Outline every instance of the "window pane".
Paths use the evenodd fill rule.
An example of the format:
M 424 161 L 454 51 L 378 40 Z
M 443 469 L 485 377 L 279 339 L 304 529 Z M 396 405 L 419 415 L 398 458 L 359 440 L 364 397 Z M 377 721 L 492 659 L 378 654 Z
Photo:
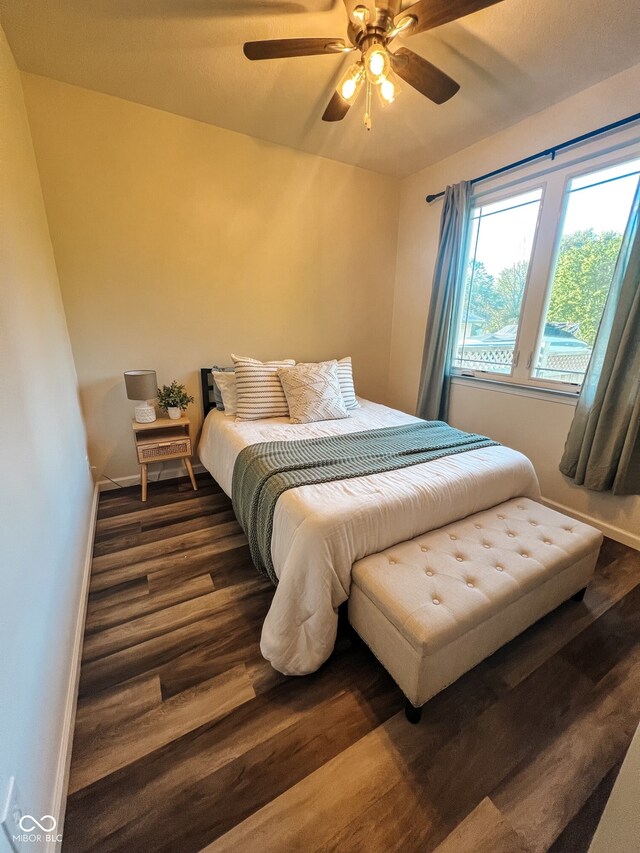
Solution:
M 472 216 L 468 267 L 463 296 L 454 367 L 511 375 L 525 285 L 526 284 L 542 193 L 542 189 L 538 189 L 499 202 L 474 209 Z
M 568 186 L 564 219 L 548 303 L 534 363 L 533 377 L 580 384 L 584 377 L 610 285 L 638 180 L 640 159 L 573 179 Z

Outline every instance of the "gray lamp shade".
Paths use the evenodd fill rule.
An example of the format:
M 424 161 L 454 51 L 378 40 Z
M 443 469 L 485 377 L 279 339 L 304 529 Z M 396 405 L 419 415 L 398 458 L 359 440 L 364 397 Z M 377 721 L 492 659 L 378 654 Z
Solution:
M 154 399 L 157 397 L 157 383 L 156 372 L 152 370 L 133 370 L 124 373 L 127 396 L 130 400 L 135 400 L 140 401 Z

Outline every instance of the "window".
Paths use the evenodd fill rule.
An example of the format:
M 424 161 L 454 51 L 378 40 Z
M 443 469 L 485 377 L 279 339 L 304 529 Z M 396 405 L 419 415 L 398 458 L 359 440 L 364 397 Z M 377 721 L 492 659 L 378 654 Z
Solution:
M 542 195 L 542 189 L 537 190 L 499 202 L 475 208 L 472 214 L 469 259 L 463 297 L 458 343 L 454 359 L 455 366 L 465 369 L 482 370 L 511 375 L 516 348 L 516 340 Z
M 638 182 L 639 160 L 570 180 L 566 194 L 564 220 L 559 236 L 556 262 L 542 329 L 538 342 L 533 375 L 537 377 L 581 384 L 587 367 L 612 279 L 624 232 Z
M 488 193 L 474 206 L 469 227 L 466 276 L 463 287 L 453 363 L 455 373 L 559 389 L 579 386 L 584 378 L 613 275 L 640 175 L 640 156 L 589 170 L 554 167 L 538 184 L 499 199 Z

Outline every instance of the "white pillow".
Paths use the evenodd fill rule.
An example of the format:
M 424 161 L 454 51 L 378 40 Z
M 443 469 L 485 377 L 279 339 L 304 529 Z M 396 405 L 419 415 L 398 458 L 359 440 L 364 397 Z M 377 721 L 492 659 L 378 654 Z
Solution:
M 292 367 L 279 368 L 278 372 L 286 397 L 292 423 L 305 423 L 345 418 L 349 416 L 343 400 L 339 382 L 336 361 L 317 363 L 299 363 Z
M 234 372 L 229 372 L 213 371 L 213 376 L 221 395 L 225 416 L 235 416 L 237 409 L 236 376 Z
M 354 387 L 352 371 L 352 360 L 350 356 L 337 361 L 337 370 L 340 387 L 344 402 L 347 409 L 352 409 L 359 408 L 359 404 L 357 401 Z
M 252 420 L 277 417 L 289 417 L 289 410 L 283 388 L 277 373 L 279 368 L 294 365 L 295 361 L 291 359 L 279 361 L 261 362 L 255 359 L 231 355 L 235 366 L 236 387 L 237 399 L 237 417 L 241 420 Z

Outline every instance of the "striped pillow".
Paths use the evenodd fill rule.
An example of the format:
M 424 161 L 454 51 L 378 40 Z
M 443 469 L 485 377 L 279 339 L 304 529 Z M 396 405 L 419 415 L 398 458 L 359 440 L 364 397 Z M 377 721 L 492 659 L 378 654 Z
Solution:
M 289 410 L 282 384 L 277 374 L 278 368 L 295 365 L 295 361 L 291 359 L 280 361 L 261 362 L 254 359 L 232 355 L 235 367 L 237 402 L 237 418 L 241 420 L 253 420 L 277 417 L 289 417 Z
M 353 380 L 352 369 L 352 361 L 350 356 L 337 361 L 337 368 L 339 384 L 343 399 L 347 410 L 351 409 L 360 408 L 356 398 Z

